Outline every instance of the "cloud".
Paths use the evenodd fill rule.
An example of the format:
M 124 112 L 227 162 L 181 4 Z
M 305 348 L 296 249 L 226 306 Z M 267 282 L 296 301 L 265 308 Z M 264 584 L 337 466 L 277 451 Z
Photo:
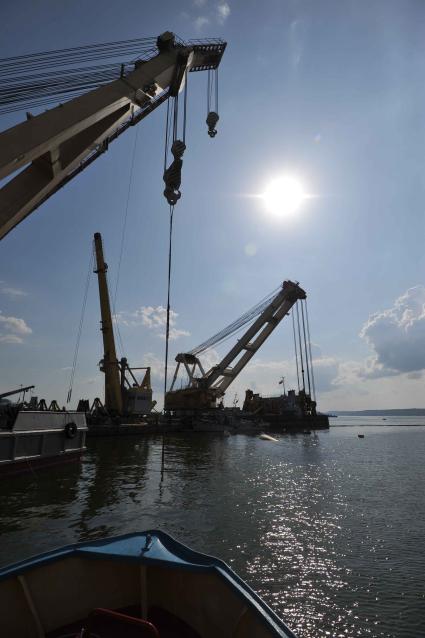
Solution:
M 24 337 L 32 333 L 32 329 L 26 324 L 25 320 L 17 317 L 3 315 L 0 310 L 0 342 L 12 344 L 22 343 Z
M 0 293 L 14 298 L 25 296 L 27 296 L 28 293 L 20 289 L 12 287 L 6 285 L 4 281 L 0 281 Z
M 204 16 L 199 16 L 194 19 L 194 26 L 197 31 L 202 31 L 202 30 L 210 21 L 208 17 Z
M 230 7 L 228 3 L 220 1 L 217 6 L 217 20 L 219 24 L 223 24 L 230 14 Z
M 4 335 L 0 333 L 0 341 L 1 343 L 14 344 L 19 344 L 23 343 L 23 338 L 16 335 L 8 334 Z
M 425 286 L 419 285 L 409 289 L 395 301 L 393 307 L 371 315 L 362 328 L 360 335 L 374 351 L 374 355 L 366 361 L 363 369 L 359 371 L 359 375 L 365 378 L 376 378 L 392 376 L 405 373 L 414 374 L 420 374 L 425 368 Z
M 24 319 L 19 318 L 11 316 L 7 316 L 3 315 L 0 310 L 0 326 L 3 326 L 3 328 L 14 333 L 22 335 L 27 335 L 32 333 L 32 329 L 27 325 Z
M 151 376 L 156 379 L 163 380 L 164 376 L 164 360 L 159 358 L 158 356 L 153 353 L 146 353 L 143 358 L 143 365 L 151 368 Z M 171 368 L 173 371 L 174 361 L 171 366 L 169 364 L 169 369 Z
M 162 306 L 142 306 L 133 312 L 122 312 L 115 315 L 114 320 L 118 323 L 130 327 L 144 326 L 153 331 L 161 338 L 165 338 L 165 332 L 167 316 L 166 308 Z M 179 314 L 170 309 L 170 327 L 169 336 L 170 340 L 175 340 L 183 336 L 190 336 L 190 332 L 184 329 L 176 328 L 176 321 Z
M 199 9 L 203 9 L 203 14 L 192 18 L 194 27 L 198 31 L 202 31 L 207 25 L 215 23 L 216 24 L 223 25 L 228 18 L 231 12 L 229 4 L 224 0 L 218 0 L 218 2 L 212 3 L 208 6 L 207 0 L 193 0 L 193 6 Z

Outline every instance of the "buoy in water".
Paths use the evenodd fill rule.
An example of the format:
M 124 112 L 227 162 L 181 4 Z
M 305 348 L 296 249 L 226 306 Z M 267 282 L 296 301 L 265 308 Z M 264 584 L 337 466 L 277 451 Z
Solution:
M 259 436 L 260 439 L 263 440 L 274 442 L 278 442 L 279 441 L 275 438 L 265 433 L 261 433 Z
M 363 434 L 358 434 L 358 438 L 364 438 L 365 435 Z

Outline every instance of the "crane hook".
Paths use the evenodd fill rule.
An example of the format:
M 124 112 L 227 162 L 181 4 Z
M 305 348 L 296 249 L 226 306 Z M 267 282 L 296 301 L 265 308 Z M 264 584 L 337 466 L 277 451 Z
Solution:
M 181 182 L 181 171 L 183 163 L 182 156 L 187 146 L 181 140 L 175 140 L 172 145 L 171 149 L 174 159 L 170 166 L 165 170 L 163 178 L 165 184 L 164 195 L 170 205 L 175 205 L 181 196 L 180 188 Z
M 216 125 L 219 119 L 219 114 L 213 111 L 210 111 L 207 116 L 206 123 L 208 126 L 208 135 L 212 138 L 216 136 L 217 132 L 215 128 Z

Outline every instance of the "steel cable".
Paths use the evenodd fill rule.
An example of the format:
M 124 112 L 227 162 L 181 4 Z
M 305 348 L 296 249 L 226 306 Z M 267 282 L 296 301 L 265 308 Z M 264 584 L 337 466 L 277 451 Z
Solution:
M 87 91 L 119 78 L 122 74 L 122 69 L 134 64 L 136 59 L 146 59 L 156 53 L 154 37 L 86 46 L 14 57 L 0 60 L 0 115 L 28 108 L 39 107 L 63 99 L 77 96 Z M 93 66 L 92 62 L 99 62 Z
M 67 397 L 67 404 L 70 402 L 72 394 L 74 380 L 79 350 L 82 331 L 86 307 L 89 288 L 93 266 L 94 258 L 94 251 L 92 247 L 90 258 L 83 299 L 82 307 L 79 324 L 77 332 L 77 336 L 73 360 L 70 377 L 69 387 Z
M 226 339 L 240 330 L 244 326 L 260 314 L 272 301 L 276 294 L 281 289 L 279 287 L 271 293 L 236 320 L 220 331 L 193 349 L 188 353 L 196 356 L 223 342 Z

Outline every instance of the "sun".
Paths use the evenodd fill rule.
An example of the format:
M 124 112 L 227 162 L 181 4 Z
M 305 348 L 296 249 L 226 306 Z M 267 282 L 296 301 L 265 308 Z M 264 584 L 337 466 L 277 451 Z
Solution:
M 288 176 L 282 176 L 270 182 L 265 191 L 261 196 L 268 211 L 274 215 L 281 217 L 289 216 L 298 211 L 301 205 L 307 196 L 300 181 L 295 178 Z

